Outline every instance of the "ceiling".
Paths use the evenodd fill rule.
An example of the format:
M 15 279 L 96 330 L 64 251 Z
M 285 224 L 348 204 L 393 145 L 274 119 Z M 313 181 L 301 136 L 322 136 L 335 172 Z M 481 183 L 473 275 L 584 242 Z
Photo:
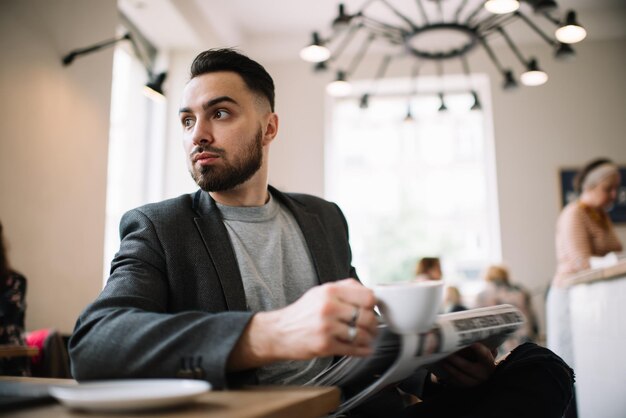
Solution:
M 118 0 L 119 8 L 142 32 L 160 50 L 196 50 L 219 46 L 234 46 L 265 59 L 294 59 L 301 47 L 308 43 L 313 30 L 319 30 L 324 37 L 330 33 L 330 23 L 337 14 L 338 0 Z M 577 10 L 579 21 L 588 29 L 589 39 L 626 38 L 626 2 L 622 0 L 559 0 L 560 12 L 571 8 Z M 415 0 L 386 0 L 392 5 L 410 16 L 419 16 Z M 375 0 L 367 11 L 375 14 L 378 19 L 390 22 L 398 22 L 391 12 Z M 343 0 L 347 13 L 354 13 L 370 0 Z M 443 0 L 444 10 L 455 10 L 462 0 Z M 421 0 L 428 12 L 436 13 L 434 0 Z M 469 0 L 467 10 L 473 10 L 482 0 Z M 539 19 L 548 27 L 550 23 L 545 19 Z M 523 44 L 525 39 L 515 38 Z

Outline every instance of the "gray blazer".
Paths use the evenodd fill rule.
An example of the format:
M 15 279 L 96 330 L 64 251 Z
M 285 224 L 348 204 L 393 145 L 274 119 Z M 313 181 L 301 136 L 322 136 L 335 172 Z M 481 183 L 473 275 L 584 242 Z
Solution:
M 227 373 L 225 367 L 228 357 L 252 316 L 247 310 L 243 284 L 229 236 L 214 201 L 207 192 L 198 192 L 131 210 L 124 215 L 120 224 L 121 246 L 112 263 L 110 278 L 98 298 L 80 315 L 69 343 L 69 350 L 73 376 L 79 380 L 117 378 L 160 378 L 183 376 L 192 367 L 217 388 L 255 382 L 254 370 L 241 373 Z M 352 265 L 346 221 L 338 206 L 319 198 L 302 194 L 284 194 L 270 186 L 270 192 L 292 212 L 304 235 L 320 284 L 357 275 Z

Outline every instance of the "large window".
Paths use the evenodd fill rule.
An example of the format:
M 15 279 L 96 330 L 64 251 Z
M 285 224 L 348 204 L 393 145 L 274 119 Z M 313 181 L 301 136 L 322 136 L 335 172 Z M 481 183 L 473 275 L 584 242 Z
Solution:
M 121 44 L 115 50 L 113 69 L 107 184 L 105 232 L 104 281 L 108 279 L 111 260 L 120 245 L 118 227 L 121 216 L 128 210 L 146 203 L 162 199 L 164 152 L 164 125 L 166 105 L 149 99 L 143 93 L 143 87 L 146 82 L 146 69 L 134 54 Z
M 385 93 L 384 85 L 379 88 L 380 95 L 370 98 L 368 109 L 359 108 L 359 99 L 331 99 L 330 130 L 326 146 L 326 196 L 340 205 L 348 219 L 354 263 L 361 279 L 367 284 L 412 279 L 417 260 L 424 256 L 441 256 L 445 280 L 467 289 L 478 283 L 480 274 L 488 263 L 500 259 L 499 229 L 488 86 L 487 79 L 476 77 L 472 80 L 482 102 L 483 110 L 470 111 L 472 96 L 464 92 L 445 94 L 448 111 L 438 111 L 440 104 L 438 94 L 421 94 L 409 99 L 413 121 L 404 122 L 409 98 L 403 94 Z M 420 79 L 422 87 L 429 81 Z

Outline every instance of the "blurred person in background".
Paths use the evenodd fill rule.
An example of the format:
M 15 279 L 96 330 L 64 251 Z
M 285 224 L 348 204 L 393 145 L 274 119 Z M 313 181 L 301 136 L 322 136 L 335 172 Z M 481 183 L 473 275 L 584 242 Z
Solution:
M 445 288 L 444 301 L 444 308 L 442 312 L 447 313 L 457 312 L 467 310 L 467 307 L 463 303 L 461 294 L 459 289 L 455 286 L 448 286 Z
M 493 306 L 501 304 L 509 304 L 518 308 L 526 318 L 525 325 L 509 337 L 501 347 L 501 352 L 505 353 L 526 342 L 534 342 L 538 333 L 538 327 L 536 317 L 531 302 L 530 294 L 524 289 L 521 286 L 511 283 L 508 269 L 501 265 L 491 265 L 487 269 L 484 275 L 485 284 L 483 290 L 477 295 L 476 302 L 477 307 L 482 307 Z
M 440 259 L 436 257 L 422 257 L 418 262 L 416 268 L 415 275 L 417 280 L 442 280 L 442 273 Z
M 11 345 L 25 345 L 24 338 L 24 322 L 26 305 L 25 301 L 26 287 L 26 278 L 21 274 L 11 268 L 8 258 L 7 249 L 4 238 L 2 223 L 0 221 L 0 344 Z M 9 375 L 21 375 L 26 376 L 31 375 L 27 358 L 9 358 L 7 359 L 0 359 L 0 374 Z
M 618 167 L 607 158 L 599 158 L 588 163 L 574 178 L 574 189 L 579 194 L 579 198 L 565 206 L 558 218 L 556 228 L 556 248 L 557 268 L 547 296 L 547 345 L 572 367 L 574 367 L 573 348 L 572 348 L 568 290 L 564 284 L 566 278 L 573 274 L 590 268 L 590 257 L 595 256 L 603 256 L 609 253 L 622 251 L 622 246 L 616 234 L 612 223 L 607 212 L 615 201 L 621 180 Z

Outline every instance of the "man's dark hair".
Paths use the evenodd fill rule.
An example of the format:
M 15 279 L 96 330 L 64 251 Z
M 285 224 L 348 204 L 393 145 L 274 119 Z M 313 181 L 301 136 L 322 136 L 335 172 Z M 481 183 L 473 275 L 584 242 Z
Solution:
M 266 98 L 269 102 L 272 113 L 274 110 L 275 94 L 274 89 L 274 83 L 272 78 L 262 65 L 233 49 L 229 48 L 222 49 L 209 49 L 199 54 L 194 60 L 191 66 L 191 79 L 204 74 L 223 71 L 228 71 L 233 72 L 241 76 L 248 88 L 254 92 L 260 94 Z

